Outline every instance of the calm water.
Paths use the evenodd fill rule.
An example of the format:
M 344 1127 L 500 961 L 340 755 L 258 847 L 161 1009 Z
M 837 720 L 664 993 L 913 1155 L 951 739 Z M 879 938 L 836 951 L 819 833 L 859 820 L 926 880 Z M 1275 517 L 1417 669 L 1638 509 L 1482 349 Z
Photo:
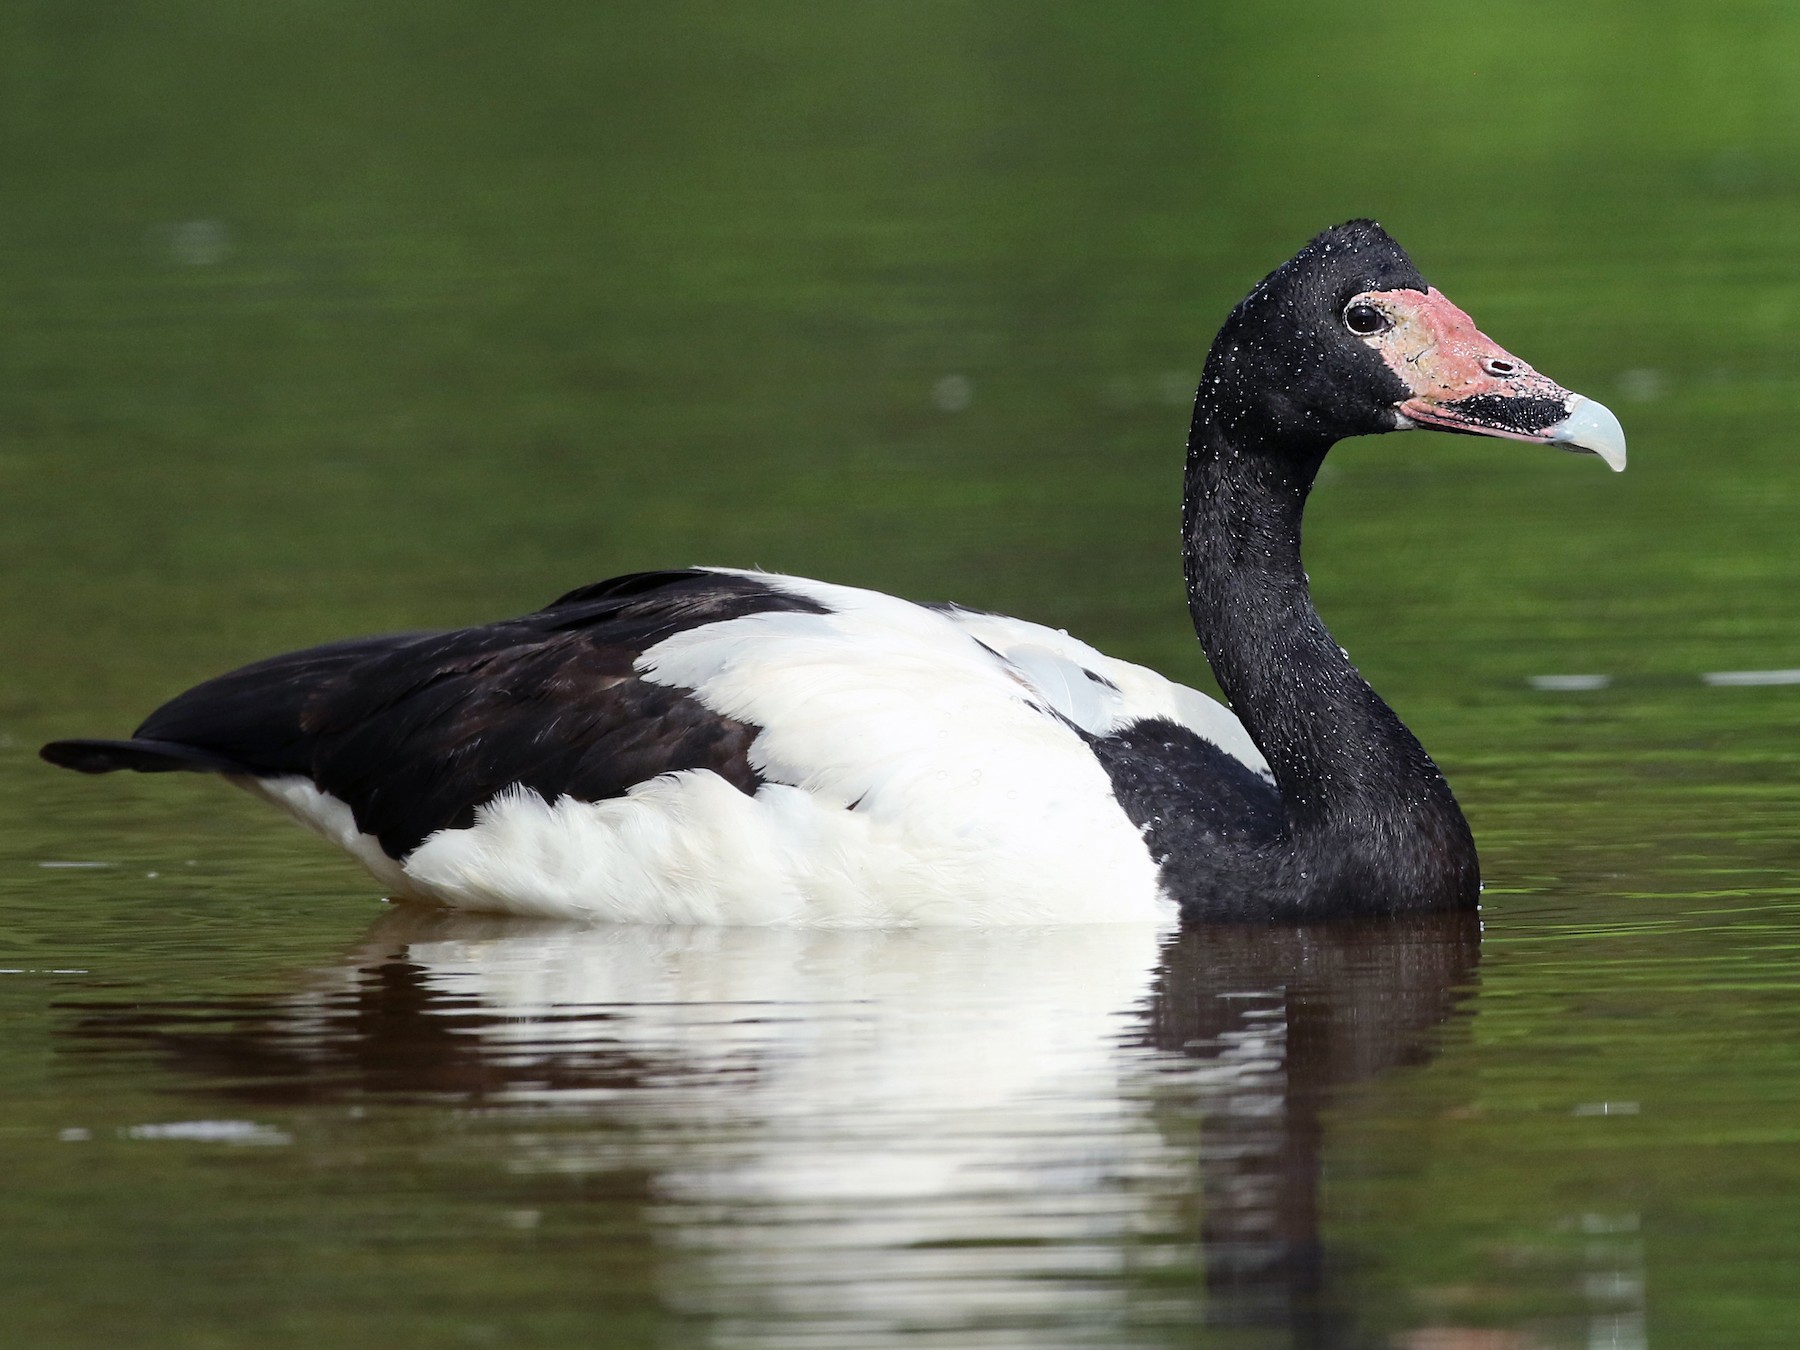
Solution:
M 0 23 L 0 1150 L 0 1305 L 12 1341 L 34 1346 L 1275 1346 L 1474 1350 L 1789 1346 L 1800 1333 L 1800 685 L 1704 678 L 1799 669 L 1800 19 L 1780 4 L 1384 8 L 1358 4 L 601 4 L 234 7 L 176 3 L 11 8 Z M 1464 922 L 1257 930 L 844 934 L 568 929 L 393 910 L 356 869 L 215 782 L 57 775 L 32 756 L 49 735 L 123 733 L 161 697 L 251 657 L 343 634 L 494 618 L 618 570 L 704 561 L 762 565 L 1024 614 L 1204 686 L 1179 590 L 1176 495 L 1187 402 L 1211 330 L 1245 288 L 1324 224 L 1376 213 L 1437 284 L 1519 355 L 1619 411 L 1633 443 L 1629 474 L 1522 446 L 1420 435 L 1349 444 L 1332 458 L 1309 520 L 1309 568 L 1333 629 L 1446 767 L 1476 829 L 1490 890 L 1480 930 Z

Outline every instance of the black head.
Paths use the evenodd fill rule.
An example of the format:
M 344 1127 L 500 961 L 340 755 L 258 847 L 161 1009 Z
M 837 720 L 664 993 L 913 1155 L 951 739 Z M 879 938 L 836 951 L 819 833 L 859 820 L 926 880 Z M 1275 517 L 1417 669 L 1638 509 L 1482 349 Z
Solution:
M 1421 426 L 1551 444 L 1599 454 L 1616 470 L 1624 467 L 1624 440 L 1615 418 L 1601 406 L 1556 385 L 1481 333 L 1470 318 L 1427 283 L 1398 244 L 1374 221 L 1355 220 L 1323 232 L 1256 286 L 1228 317 L 1208 356 L 1196 409 L 1194 447 L 1217 440 L 1314 468 L 1330 445 L 1342 438 Z
M 1246 433 L 1286 444 L 1324 442 L 1396 428 L 1392 409 L 1412 392 L 1345 321 L 1351 300 L 1367 293 L 1416 292 L 1422 300 L 1430 288 L 1401 247 L 1374 221 L 1356 219 L 1323 232 L 1263 280 L 1235 308 L 1219 332 L 1206 363 L 1201 394 L 1225 420 L 1237 422 Z

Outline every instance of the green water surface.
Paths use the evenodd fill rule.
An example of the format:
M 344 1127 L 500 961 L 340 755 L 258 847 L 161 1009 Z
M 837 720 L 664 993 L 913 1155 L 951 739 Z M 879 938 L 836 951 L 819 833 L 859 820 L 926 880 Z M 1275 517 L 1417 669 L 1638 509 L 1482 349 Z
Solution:
M 1800 1338 L 1800 684 L 1708 684 L 1707 674 L 1800 668 L 1800 13 L 1778 2 L 1447 5 L 859 1 L 855 3 L 86 3 L 0 5 L 0 1324 L 17 1346 L 858 1346 L 1787 1347 Z M 354 866 L 212 780 L 77 778 L 35 760 L 49 736 L 125 734 L 158 701 L 235 663 L 337 636 L 501 617 L 613 572 L 703 562 L 762 566 L 1024 615 L 1209 688 L 1184 612 L 1176 534 L 1181 443 L 1199 361 L 1229 305 L 1320 227 L 1375 214 L 1436 284 L 1514 353 L 1618 411 L 1632 443 L 1629 473 L 1517 444 L 1420 434 L 1348 443 L 1329 462 L 1308 519 L 1308 569 L 1333 631 L 1445 767 L 1477 833 L 1489 890 L 1482 923 L 1152 936 L 587 933 L 395 912 Z

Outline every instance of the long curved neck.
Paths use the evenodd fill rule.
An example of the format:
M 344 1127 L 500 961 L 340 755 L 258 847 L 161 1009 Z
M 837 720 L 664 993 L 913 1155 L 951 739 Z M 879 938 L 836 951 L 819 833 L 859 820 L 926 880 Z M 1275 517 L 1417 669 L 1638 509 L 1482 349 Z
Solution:
M 1332 441 L 1327 433 L 1262 416 L 1239 400 L 1220 406 L 1215 383 L 1203 387 L 1190 435 L 1184 501 L 1184 550 L 1190 609 L 1196 630 L 1222 691 L 1269 763 L 1282 798 L 1286 824 L 1285 845 L 1267 860 L 1277 874 L 1266 880 L 1292 893 L 1295 912 L 1384 912 L 1476 904 L 1479 885 L 1473 838 L 1440 771 L 1405 726 L 1362 677 L 1328 632 L 1313 605 L 1301 559 L 1302 516 L 1313 479 Z

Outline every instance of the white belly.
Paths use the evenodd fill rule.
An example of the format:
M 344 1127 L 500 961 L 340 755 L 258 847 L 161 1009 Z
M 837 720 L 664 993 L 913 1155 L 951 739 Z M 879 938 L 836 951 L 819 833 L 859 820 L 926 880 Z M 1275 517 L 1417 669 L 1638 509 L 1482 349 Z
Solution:
M 353 854 L 396 894 L 465 909 L 602 922 L 859 928 L 1173 921 L 1176 909 L 1159 890 L 1157 870 L 1136 831 L 1109 800 L 1095 820 L 1092 802 L 1040 793 L 1028 800 L 1001 796 L 1019 809 L 988 820 L 976 815 L 897 818 L 821 803 L 803 789 L 768 783 L 752 798 L 709 771 L 697 770 L 653 779 L 620 798 L 590 804 L 566 798 L 552 804 L 525 790 L 507 794 L 479 811 L 473 827 L 437 831 L 400 863 L 387 858 L 373 839 L 356 832 L 347 807 L 299 778 L 243 783 Z

